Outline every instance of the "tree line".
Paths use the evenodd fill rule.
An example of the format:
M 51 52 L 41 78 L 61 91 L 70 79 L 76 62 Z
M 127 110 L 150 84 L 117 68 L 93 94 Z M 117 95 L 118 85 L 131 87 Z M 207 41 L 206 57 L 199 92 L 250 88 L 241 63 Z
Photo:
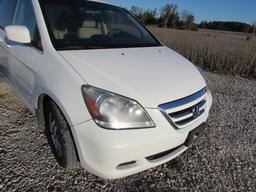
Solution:
M 195 24 L 195 17 L 193 13 L 187 10 L 184 10 L 180 12 L 178 10 L 178 6 L 174 4 L 167 4 L 158 10 L 156 9 L 145 9 L 135 6 L 131 6 L 129 11 L 135 16 L 142 22 L 146 25 L 154 25 L 160 27 L 187 30 L 198 30 L 199 28 L 203 29 L 222 30 L 240 32 L 255 33 L 256 24 L 250 25 L 245 23 L 237 22 L 231 22 L 215 21 L 211 22 L 203 21 L 199 24 Z
M 130 12 L 146 25 L 155 25 L 159 27 L 172 28 L 176 29 L 180 29 L 197 30 L 197 26 L 195 23 L 195 19 L 194 14 L 189 11 L 185 10 L 180 13 L 178 11 L 178 6 L 174 4 L 167 4 L 159 10 L 159 15 L 157 9 L 149 9 L 143 10 L 145 9 L 135 6 L 130 7 Z
M 254 31 L 255 33 L 255 29 L 254 24 L 252 25 L 246 24 L 248 23 L 236 22 L 229 22 L 217 21 L 209 22 L 203 21 L 199 24 L 199 28 L 206 29 L 222 30 L 227 31 L 232 31 L 241 32 L 252 33 Z

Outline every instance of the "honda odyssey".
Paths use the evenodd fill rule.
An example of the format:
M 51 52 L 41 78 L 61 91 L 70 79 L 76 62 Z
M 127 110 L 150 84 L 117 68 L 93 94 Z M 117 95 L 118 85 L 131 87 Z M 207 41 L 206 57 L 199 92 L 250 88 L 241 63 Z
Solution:
M 114 179 L 137 173 L 167 162 L 184 152 L 201 134 L 212 104 L 212 96 L 207 86 L 201 70 L 177 53 L 165 46 L 155 38 L 147 28 L 125 9 L 102 2 L 78 0 L 0 0 L 0 71 L 4 80 L 23 100 L 32 113 L 37 116 L 40 128 L 45 132 L 53 153 L 58 163 L 64 167 L 75 167 L 80 166 L 103 178 Z

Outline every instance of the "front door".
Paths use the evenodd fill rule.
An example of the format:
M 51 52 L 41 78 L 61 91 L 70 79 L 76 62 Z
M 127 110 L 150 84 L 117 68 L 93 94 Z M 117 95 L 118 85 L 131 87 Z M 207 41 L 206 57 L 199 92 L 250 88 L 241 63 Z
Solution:
M 19 91 L 22 95 L 21 95 L 28 107 L 31 109 L 33 108 L 33 92 L 34 72 L 33 67 L 38 63 L 34 62 L 39 60 L 37 59 L 42 56 L 42 51 L 40 47 L 41 44 L 39 43 L 40 39 L 39 32 L 37 26 L 36 18 L 31 0 L 18 0 L 16 9 L 14 13 L 12 25 L 26 26 L 30 32 L 31 40 L 31 44 L 23 44 L 12 42 L 8 42 L 9 46 L 9 62 L 17 83 Z

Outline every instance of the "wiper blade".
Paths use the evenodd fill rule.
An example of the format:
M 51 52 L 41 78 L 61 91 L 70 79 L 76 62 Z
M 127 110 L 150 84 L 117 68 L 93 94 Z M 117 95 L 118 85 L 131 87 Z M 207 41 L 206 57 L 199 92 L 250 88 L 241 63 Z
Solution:
M 88 45 L 84 45 L 86 46 L 64 46 L 59 48 L 58 50 L 75 50 L 90 49 L 98 49 L 107 48 L 103 46 Z
M 98 49 L 102 49 L 119 48 L 129 48 L 144 47 L 148 47 L 163 46 L 159 44 L 150 44 L 144 43 L 140 43 L 138 44 L 125 44 L 104 45 L 106 46 L 100 45 L 85 45 L 79 46 L 81 45 L 68 46 L 70 45 L 66 46 L 64 46 L 57 49 L 59 50 L 83 50 Z
M 58 49 L 60 50 L 70 50 L 74 49 L 74 50 L 78 49 L 82 49 L 84 47 L 82 46 L 63 46 Z

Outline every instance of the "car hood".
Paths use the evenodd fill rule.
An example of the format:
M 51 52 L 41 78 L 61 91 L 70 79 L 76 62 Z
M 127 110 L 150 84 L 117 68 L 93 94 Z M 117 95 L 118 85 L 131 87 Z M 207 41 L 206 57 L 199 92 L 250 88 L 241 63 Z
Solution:
M 82 50 L 62 51 L 58 52 L 87 83 L 96 87 L 110 91 L 136 100 L 147 108 L 156 108 L 161 104 L 179 99 L 190 95 L 200 90 L 206 86 L 205 81 L 196 67 L 183 57 L 166 47 L 150 47 L 146 48 L 136 48 L 114 49 Z

